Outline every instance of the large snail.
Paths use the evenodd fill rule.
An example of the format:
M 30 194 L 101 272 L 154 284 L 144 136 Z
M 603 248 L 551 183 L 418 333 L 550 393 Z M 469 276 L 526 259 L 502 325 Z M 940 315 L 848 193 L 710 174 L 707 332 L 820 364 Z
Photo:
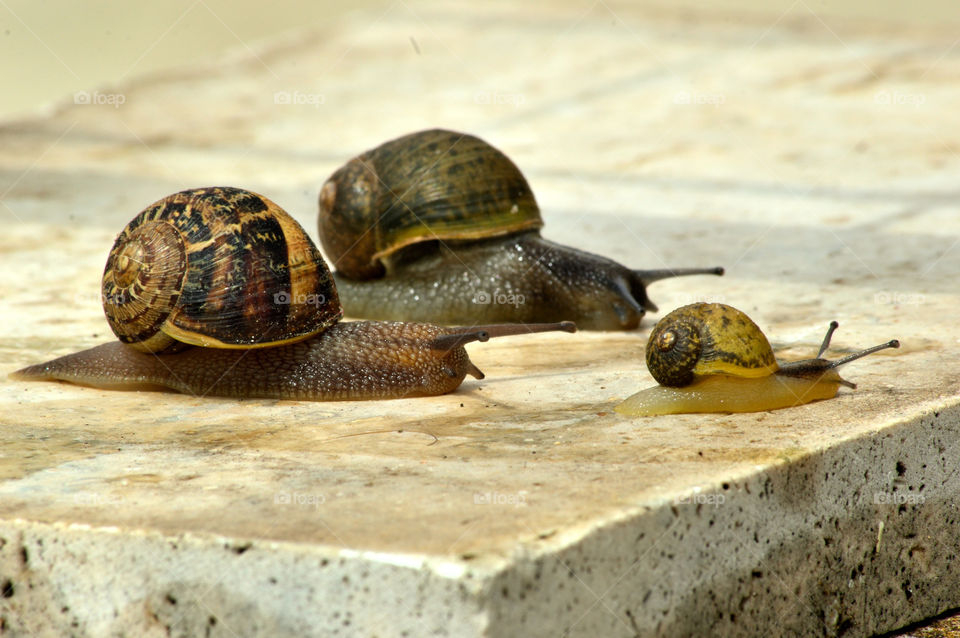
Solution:
M 643 390 L 631 396 L 614 408 L 618 413 L 633 416 L 707 412 L 754 412 L 793 406 L 835 396 L 841 385 L 853 388 L 857 386 L 839 377 L 837 367 L 882 349 L 900 347 L 897 339 L 833 361 L 820 358 L 829 346 L 837 321 L 831 323 L 816 358 L 779 364 L 767 339 L 756 324 L 740 310 L 724 304 L 697 303 L 676 309 L 661 319 L 653 329 L 646 346 L 646 361 L 651 374 L 660 385 Z
M 117 238 L 106 264 L 102 286 L 105 314 L 119 340 L 23 369 L 11 376 L 29 380 L 61 380 L 108 389 L 170 389 L 197 395 L 321 400 L 397 398 L 441 394 L 457 389 L 467 373 L 483 379 L 463 348 L 466 343 L 504 335 L 553 330 L 575 331 L 571 322 L 523 326 L 497 325 L 447 328 L 429 324 L 366 321 L 338 323 L 341 313 L 336 287 L 318 251 L 297 222 L 267 198 L 237 188 L 205 188 L 180 192 L 157 201 L 134 218 Z
M 606 258 L 540 238 L 543 222 L 533 194 L 523 174 L 507 156 L 478 137 L 435 128 L 394 139 L 349 161 L 326 181 L 319 194 L 319 231 L 321 244 L 337 270 L 334 275 L 348 315 L 367 318 L 438 322 L 442 323 L 575 321 L 580 329 L 635 329 L 646 310 L 657 310 L 647 297 L 645 286 L 665 277 L 696 274 L 722 274 L 722 267 L 634 271 Z

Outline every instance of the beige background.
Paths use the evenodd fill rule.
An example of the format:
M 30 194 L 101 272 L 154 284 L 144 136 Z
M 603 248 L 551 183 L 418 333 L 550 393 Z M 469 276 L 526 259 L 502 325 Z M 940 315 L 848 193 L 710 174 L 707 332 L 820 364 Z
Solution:
M 558 4 L 367 2 L 358 9 L 282 3 L 243 11 L 210 0 L 130 8 L 114 3 L 16 3 L 0 0 L 0 64 L 4 65 L 3 113 L 18 117 L 56 100 L 56 112 L 0 127 L 0 218 L 11 221 L 0 238 L 0 309 L 0 532 L 43 538 L 65 552 L 24 564 L 14 543 L 0 553 L 0 570 L 35 608 L 23 618 L 70 623 L 60 610 L 100 618 L 103 581 L 124 578 L 116 633 L 138 636 L 163 582 L 196 565 L 206 593 L 223 582 L 222 598 L 203 600 L 229 627 L 250 624 L 249 600 L 262 601 L 271 618 L 289 619 L 297 581 L 271 599 L 242 567 L 258 556 L 281 572 L 307 554 L 345 550 L 347 570 L 366 571 L 373 562 L 357 549 L 431 556 L 488 583 L 502 566 L 521 582 L 529 555 L 574 563 L 582 581 L 562 589 L 546 578 L 524 606 L 560 623 L 571 608 L 580 636 L 616 635 L 628 610 L 658 611 L 636 602 L 648 583 L 713 583 L 741 572 L 757 616 L 820 626 L 817 609 L 839 610 L 831 600 L 762 595 L 773 591 L 843 592 L 869 601 L 871 613 L 844 607 L 866 626 L 888 629 L 955 605 L 957 575 L 940 555 L 955 546 L 957 474 L 946 482 L 933 458 L 954 470 L 960 361 L 956 274 L 960 269 L 956 176 L 960 173 L 960 33 L 946 3 L 824 3 L 813 0 L 745 3 L 619 3 L 583 0 Z M 157 197 L 200 184 L 237 184 L 263 193 L 287 208 L 314 236 L 318 183 L 352 155 L 400 133 L 437 125 L 473 132 L 502 148 L 527 174 L 548 220 L 545 236 L 637 266 L 727 265 L 725 278 L 689 278 L 655 284 L 650 295 L 663 310 L 696 300 L 726 301 L 751 313 L 786 359 L 815 353 L 828 320 L 840 320 L 834 355 L 898 336 L 905 346 L 852 364 L 843 373 L 860 386 L 830 401 L 759 415 L 680 416 L 666 424 L 640 424 L 610 412 L 613 404 L 652 381 L 639 357 L 650 324 L 633 333 L 549 335 L 471 346 L 471 357 L 489 376 L 450 395 L 425 400 L 325 405 L 112 393 L 63 385 L 15 383 L 2 373 L 107 340 L 98 289 L 106 252 L 123 223 Z M 843 524 L 851 558 L 876 549 L 880 540 L 864 520 L 883 523 L 883 568 L 849 586 L 845 570 L 809 561 L 808 539 L 795 524 L 808 508 Z M 718 490 L 732 499 L 715 529 L 692 507 L 676 509 L 710 543 L 721 535 L 729 561 L 701 561 L 697 536 L 659 532 L 677 499 Z M 142 541 L 144 527 L 159 535 L 196 534 L 215 569 Z M 929 504 L 906 515 L 874 501 L 895 480 L 925 486 Z M 353 609 L 370 635 L 412 609 L 358 595 Z M 475 494 L 524 495 L 525 505 L 505 512 L 476 502 Z M 925 584 L 906 609 L 884 585 L 896 578 Z M 280 508 L 278 493 L 323 495 L 324 508 Z M 73 105 L 75 90 L 125 98 L 123 107 Z M 763 524 L 775 550 L 759 555 L 739 528 Z M 766 478 L 790 483 L 775 499 L 753 500 Z M 659 601 L 677 623 L 701 617 L 664 596 Z M 251 553 L 223 552 L 221 537 L 257 542 Z M 447 613 L 438 578 L 422 599 Z M 324 108 L 277 100 L 288 95 L 325 99 Z M 721 609 L 744 596 L 735 584 L 716 599 Z M 641 546 L 623 529 L 656 529 Z M 684 563 L 646 559 L 666 552 L 691 558 Z M 117 569 L 116 554 L 134 557 L 137 568 Z M 330 571 L 331 590 L 352 595 Z M 57 529 L 79 523 L 69 543 Z M 776 581 L 749 575 L 760 564 Z M 202 595 L 185 588 L 182 608 Z M 119 529 L 107 543 L 97 529 Z
M 309 29 L 354 13 L 367 15 L 373 20 L 399 8 L 415 11 L 417 3 L 412 0 L 353 0 L 349 2 L 299 2 L 292 0 L 276 0 L 269 3 L 221 0 L 173 0 L 161 3 L 100 0 L 81 2 L 74 0 L 0 0 L 0 74 L 5 88 L 0 93 L 0 120 L 21 117 L 64 100 L 70 101 L 73 92 L 109 86 L 132 77 L 196 63 L 216 55 L 248 52 L 270 36 L 292 29 Z M 853 0 L 838 2 L 827 0 L 713 0 L 706 11 L 718 13 L 731 9 L 741 12 L 781 13 L 781 22 L 815 15 L 829 25 L 832 18 L 861 17 L 865 20 L 891 21 L 906 25 L 960 22 L 960 5 L 950 0 L 936 0 L 921 2 Z M 615 13 L 623 3 L 586 1 L 554 3 L 569 6 L 583 5 L 584 12 L 591 12 L 599 3 Z M 689 5 L 694 17 L 704 3 L 684 0 L 663 6 Z

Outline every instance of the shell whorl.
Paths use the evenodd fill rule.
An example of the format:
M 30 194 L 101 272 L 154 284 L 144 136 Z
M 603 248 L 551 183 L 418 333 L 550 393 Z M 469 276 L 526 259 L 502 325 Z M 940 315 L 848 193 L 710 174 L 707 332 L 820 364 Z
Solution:
M 340 318 L 340 306 L 331 275 L 315 246 L 297 222 L 267 198 L 239 188 L 190 189 L 161 199 L 137 215 L 118 236 L 105 267 L 102 286 L 104 310 L 113 331 L 121 341 L 145 352 L 170 352 L 180 343 L 226 348 L 263 347 L 300 340 L 320 332 Z
M 696 303 L 676 309 L 661 319 L 651 332 L 646 349 L 646 362 L 651 374 L 660 385 L 679 387 L 688 385 L 696 375 L 724 374 L 733 376 L 752 377 L 766 376 L 775 372 L 778 366 L 768 340 L 756 324 L 742 312 L 725 304 Z
M 117 240 L 107 262 L 102 281 L 102 297 L 104 310 L 111 327 L 118 338 L 142 351 L 155 352 L 172 350 L 177 342 L 161 329 L 178 303 L 186 277 L 186 249 L 181 235 L 173 225 L 161 221 L 129 224 Z
M 337 170 L 325 183 L 320 194 L 319 233 L 324 250 L 339 271 L 349 277 L 359 279 L 380 276 L 383 272 L 382 260 L 399 249 L 422 241 L 475 239 L 506 235 L 542 227 L 543 222 L 532 190 L 518 167 L 503 153 L 477 137 L 452 131 L 432 129 L 403 136 L 364 153 Z

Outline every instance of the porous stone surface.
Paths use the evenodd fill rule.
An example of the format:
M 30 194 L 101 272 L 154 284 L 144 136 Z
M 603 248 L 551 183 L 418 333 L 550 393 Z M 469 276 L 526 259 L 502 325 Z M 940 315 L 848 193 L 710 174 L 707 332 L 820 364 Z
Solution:
M 437 398 L 335 403 L 220 399 L 164 393 L 120 393 L 65 385 L 0 381 L 0 627 L 4 635 L 254 636 L 612 636 L 745 635 L 870 636 L 959 606 L 960 411 L 956 273 L 960 270 L 960 225 L 954 209 L 960 163 L 956 103 L 960 56 L 949 25 L 920 26 L 819 14 L 802 2 L 783 13 L 696 11 L 648 2 L 629 7 L 558 5 L 546 16 L 537 8 L 398 3 L 223 59 L 101 90 L 123 93 L 123 104 L 65 104 L 49 117 L 0 126 L 1 280 L 0 370 L 6 372 L 111 339 L 100 309 L 99 278 L 113 237 L 144 206 L 182 188 L 228 184 L 259 191 L 289 211 L 314 236 L 317 191 L 325 178 L 351 156 L 401 134 L 435 125 L 469 131 L 500 147 L 523 169 L 545 214 L 544 236 L 640 267 L 724 265 L 727 275 L 658 282 L 648 292 L 660 309 L 635 333 L 544 334 L 469 345 L 471 358 L 488 376 Z M 768 413 L 628 419 L 612 412 L 613 405 L 652 382 L 641 357 L 651 322 L 672 308 L 700 299 L 742 308 L 764 329 L 781 359 L 812 357 L 830 320 L 840 321 L 831 357 L 898 337 L 903 345 L 848 365 L 842 374 L 859 385 L 831 400 Z

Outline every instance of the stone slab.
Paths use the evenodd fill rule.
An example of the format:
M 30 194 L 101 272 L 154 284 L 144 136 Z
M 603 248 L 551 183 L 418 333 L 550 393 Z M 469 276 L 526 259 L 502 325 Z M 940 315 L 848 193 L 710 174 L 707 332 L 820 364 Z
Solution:
M 904 346 L 852 364 L 844 374 L 860 387 L 829 401 L 771 413 L 630 420 L 612 413 L 615 403 L 652 382 L 640 356 L 651 321 L 639 332 L 541 336 L 470 346 L 471 357 L 488 376 L 444 397 L 375 403 L 233 401 L 155 393 L 113 393 L 64 385 L 0 382 L 0 626 L 12 635 L 320 635 L 583 636 L 787 634 L 865 636 L 899 627 L 960 605 L 957 570 L 960 425 L 956 272 L 960 269 L 960 223 L 954 210 L 959 157 L 955 105 L 960 56 L 949 28 L 820 17 L 802 2 L 782 14 L 691 11 L 646 3 L 630 7 L 558 5 L 548 16 L 535 8 L 396 3 L 235 56 L 97 91 L 125 96 L 123 104 L 64 104 L 52 116 L 0 126 L 0 213 L 7 222 L 0 244 L 1 369 L 5 372 L 108 339 L 98 300 L 98 280 L 113 236 L 144 205 L 181 188 L 226 183 L 260 191 L 287 209 L 313 234 L 316 193 L 323 179 L 350 156 L 409 130 L 441 125 L 478 134 L 508 153 L 526 173 L 545 212 L 545 236 L 643 267 L 725 265 L 725 278 L 689 278 L 655 284 L 650 295 L 664 311 L 695 300 L 723 301 L 744 309 L 763 327 L 782 358 L 811 356 L 831 318 L 841 323 L 833 352 L 842 353 L 897 337 Z

